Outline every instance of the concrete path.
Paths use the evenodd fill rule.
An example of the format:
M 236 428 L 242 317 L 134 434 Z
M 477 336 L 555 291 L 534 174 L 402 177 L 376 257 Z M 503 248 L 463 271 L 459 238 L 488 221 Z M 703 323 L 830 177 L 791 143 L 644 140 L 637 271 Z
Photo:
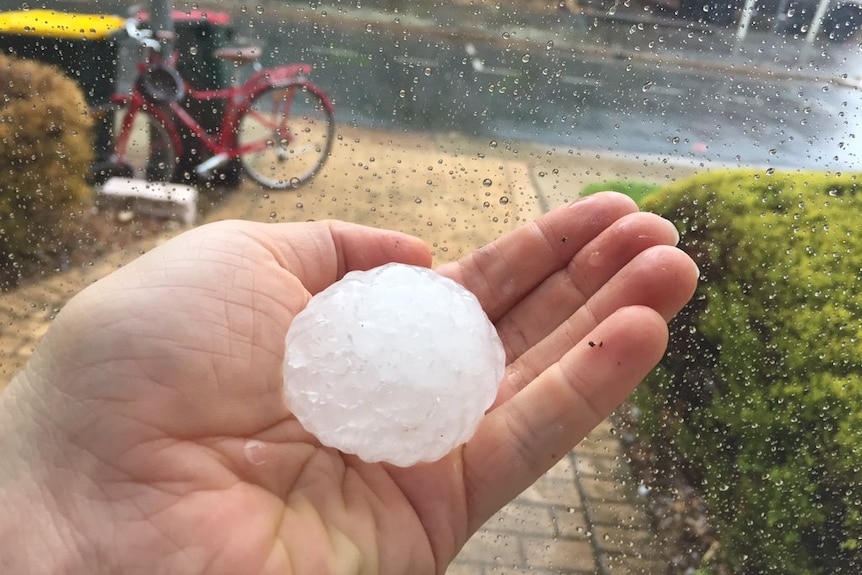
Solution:
M 659 183 L 691 174 L 692 167 L 650 164 L 649 160 L 580 155 L 502 142 L 496 146 L 457 137 L 398 134 L 340 127 L 332 158 L 315 181 L 296 192 L 270 192 L 247 182 L 239 190 L 214 203 L 204 215 L 204 221 L 237 218 L 267 222 L 335 218 L 414 233 L 432 245 L 438 263 L 457 258 L 550 209 L 576 197 L 584 183 L 615 179 L 651 180 Z M 448 571 L 449 575 L 477 575 L 534 573 L 623 575 L 628 574 L 658 575 L 664 571 L 645 509 L 645 500 L 639 496 L 611 421 L 603 424 L 545 475 L 493 518 L 469 541 Z M 22 366 L 60 308 L 79 290 L 178 232 L 170 231 L 92 264 L 0 294 L 0 390 Z

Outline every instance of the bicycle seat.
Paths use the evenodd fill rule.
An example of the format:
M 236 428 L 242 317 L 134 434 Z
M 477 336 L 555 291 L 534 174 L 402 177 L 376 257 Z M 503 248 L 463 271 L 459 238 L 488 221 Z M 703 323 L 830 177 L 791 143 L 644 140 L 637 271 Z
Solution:
M 262 48 L 255 46 L 232 48 L 231 47 L 218 49 L 213 52 L 213 56 L 219 59 L 240 64 L 248 64 L 258 61 L 262 54 Z

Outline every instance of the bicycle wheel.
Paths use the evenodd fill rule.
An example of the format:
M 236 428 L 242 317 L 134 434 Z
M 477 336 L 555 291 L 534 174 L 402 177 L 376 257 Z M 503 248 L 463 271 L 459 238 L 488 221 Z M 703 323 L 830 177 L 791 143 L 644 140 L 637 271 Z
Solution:
M 267 187 L 275 189 L 292 189 L 304 184 L 316 174 L 325 162 L 331 149 L 334 130 L 334 121 L 331 107 L 317 87 L 307 81 L 298 81 L 289 85 L 269 88 L 255 97 L 238 121 L 237 142 L 243 167 L 254 180 Z
M 114 152 L 113 160 L 134 178 L 150 181 L 171 181 L 176 171 L 178 155 L 167 121 L 163 113 L 143 107 L 136 111 L 128 126 L 125 125 L 130 110 L 128 106 L 117 106 L 114 115 Z

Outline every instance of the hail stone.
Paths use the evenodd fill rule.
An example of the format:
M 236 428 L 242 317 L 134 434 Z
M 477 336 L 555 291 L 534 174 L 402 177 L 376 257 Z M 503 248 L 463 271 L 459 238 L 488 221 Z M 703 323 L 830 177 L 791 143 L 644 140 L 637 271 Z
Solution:
M 505 352 L 496 331 L 473 294 L 459 284 L 429 269 L 401 264 L 388 264 L 365 272 L 353 272 L 312 298 L 305 309 L 294 318 L 286 337 L 284 380 L 288 405 L 301 424 L 323 444 L 358 456 L 366 462 L 386 461 L 402 467 L 441 458 L 473 435 L 481 418 L 493 402 L 505 369 Z

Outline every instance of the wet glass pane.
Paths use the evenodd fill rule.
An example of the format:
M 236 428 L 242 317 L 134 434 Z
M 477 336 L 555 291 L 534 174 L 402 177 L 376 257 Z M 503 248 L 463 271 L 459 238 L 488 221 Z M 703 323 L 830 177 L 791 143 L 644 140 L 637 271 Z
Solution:
M 476 525 L 457 524 L 438 544 L 402 542 L 367 567 L 395 572 L 620 574 L 857 573 L 862 569 L 862 389 L 860 347 L 859 154 L 862 5 L 852 0 L 495 0 L 190 2 L 93 0 L 71 3 L 0 1 L 0 391 L 31 362 L 78 385 L 74 353 L 34 352 L 69 299 L 93 284 L 88 301 L 67 314 L 98 314 L 100 279 L 185 233 L 224 220 L 270 223 L 341 221 L 408 233 L 427 243 L 435 266 L 452 263 L 582 197 L 613 190 L 673 222 L 701 275 L 697 292 L 670 325 L 669 347 L 640 388 L 571 449 L 542 462 L 537 480 L 505 496 L 512 501 Z M 276 423 L 259 437 L 236 431 L 240 448 L 213 431 L 211 448 L 252 467 L 230 470 L 241 484 L 262 487 L 256 472 L 284 459 L 270 449 Z M 179 345 L 203 323 L 167 321 L 156 312 L 134 314 L 129 295 L 106 290 L 107 310 L 128 309 L 143 340 L 159 333 Z M 109 368 L 122 375 L 130 362 L 145 363 L 148 376 L 168 369 L 192 381 L 219 372 L 218 387 L 237 373 L 220 370 L 218 357 L 201 363 L 151 364 L 133 348 Z M 198 267 L 172 259 L 163 282 L 195 282 L 203 276 L 256 294 L 267 281 L 257 269 L 225 279 L 208 266 Z M 179 419 L 249 398 L 255 389 L 206 404 L 183 392 L 156 408 Z M 386 525 L 387 514 L 412 496 L 434 510 L 434 498 L 413 493 L 385 502 L 360 533 L 409 532 L 418 525 Z M 583 282 L 611 256 L 587 244 L 569 269 L 570 283 Z M 273 326 L 240 320 L 242 301 L 228 301 L 214 314 L 252 340 Z M 328 534 L 339 557 L 349 562 L 360 543 L 337 539 L 358 509 L 348 506 Z M 637 283 L 626 291 L 629 305 L 649 305 L 675 288 Z M 284 351 L 235 343 L 218 350 L 258 362 Z M 531 256 L 479 252 L 516 270 L 530 270 Z M 573 330 L 568 346 L 600 352 L 606 343 Z M 533 314 L 564 313 L 550 288 Z M 616 251 L 647 252 L 645 235 L 632 234 Z M 70 338 L 112 344 L 109 335 L 66 334 Z M 109 400 L 128 405 L 146 398 L 125 396 L 122 385 Z M 584 293 L 588 313 L 598 315 L 600 296 Z M 416 490 L 448 479 L 429 473 Z M 461 500 L 440 503 L 468 508 L 476 502 L 460 493 Z M 353 261 L 375 261 L 369 250 L 357 249 Z M 307 269 L 351 265 L 322 259 Z M 306 303 L 299 296 L 267 317 Z M 489 281 L 488 292 L 505 293 L 509 286 Z M 75 416 L 86 421 L 87 396 Z M 391 481 L 390 472 L 361 481 Z M 613 278 L 627 286 L 622 264 Z M 171 290 L 160 296 L 170 310 Z

